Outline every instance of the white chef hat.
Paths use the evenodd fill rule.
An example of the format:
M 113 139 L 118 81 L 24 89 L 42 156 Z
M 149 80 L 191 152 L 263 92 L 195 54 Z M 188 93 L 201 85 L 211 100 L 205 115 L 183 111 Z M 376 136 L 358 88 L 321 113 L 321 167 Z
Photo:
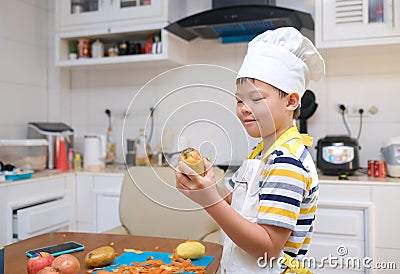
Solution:
M 310 40 L 302 35 L 298 30 L 292 27 L 284 27 L 273 30 L 269 30 L 255 37 L 248 45 L 248 50 L 241 67 L 236 78 L 248 77 L 263 81 L 287 93 L 295 92 L 299 93 L 300 97 L 303 95 L 311 79 L 317 81 L 322 78 L 325 72 L 325 65 L 324 60 Z

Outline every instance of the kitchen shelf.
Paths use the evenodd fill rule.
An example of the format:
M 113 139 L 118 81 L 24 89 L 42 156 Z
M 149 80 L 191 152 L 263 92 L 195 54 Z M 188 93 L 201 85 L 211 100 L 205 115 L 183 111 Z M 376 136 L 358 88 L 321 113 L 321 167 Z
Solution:
M 146 63 L 159 63 L 177 65 L 184 64 L 186 57 L 186 48 L 187 42 L 171 34 L 162 28 L 167 24 L 158 24 L 154 25 L 135 26 L 128 28 L 119 28 L 79 31 L 81 32 L 59 33 L 56 36 L 56 66 L 63 68 L 85 68 L 102 67 L 110 65 L 125 64 L 136 66 L 142 65 Z M 103 42 L 106 50 L 108 45 L 112 43 L 116 44 L 120 40 L 125 40 L 139 42 L 143 44 L 146 40 L 148 35 L 155 33 L 160 33 L 161 37 L 162 49 L 161 53 L 151 54 L 143 54 L 121 55 L 111 57 L 107 56 L 100 58 L 80 58 L 72 60 L 68 59 L 69 47 L 70 43 L 75 43 L 80 39 L 84 38 L 93 41 L 97 39 Z

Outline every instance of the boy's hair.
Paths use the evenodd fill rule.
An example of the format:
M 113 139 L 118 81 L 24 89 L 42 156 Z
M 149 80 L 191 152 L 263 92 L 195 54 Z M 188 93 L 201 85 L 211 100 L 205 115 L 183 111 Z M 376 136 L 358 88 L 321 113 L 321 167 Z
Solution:
M 255 78 L 245 77 L 240 77 L 242 78 L 237 78 L 236 83 L 236 85 L 240 84 L 244 84 L 247 81 L 251 81 L 253 84 L 255 80 Z M 300 115 L 300 104 L 294 111 L 293 115 L 293 119 L 298 119 Z M 278 91 L 280 98 L 283 98 L 287 96 L 288 94 L 285 92 L 279 89 L 274 86 L 272 87 L 277 91 Z

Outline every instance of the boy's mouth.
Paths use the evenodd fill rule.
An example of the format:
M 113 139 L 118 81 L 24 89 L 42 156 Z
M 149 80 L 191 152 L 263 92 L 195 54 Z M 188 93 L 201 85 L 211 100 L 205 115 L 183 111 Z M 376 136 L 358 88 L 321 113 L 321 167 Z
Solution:
M 244 125 L 251 125 L 257 122 L 256 121 L 255 119 L 244 119 L 243 121 Z

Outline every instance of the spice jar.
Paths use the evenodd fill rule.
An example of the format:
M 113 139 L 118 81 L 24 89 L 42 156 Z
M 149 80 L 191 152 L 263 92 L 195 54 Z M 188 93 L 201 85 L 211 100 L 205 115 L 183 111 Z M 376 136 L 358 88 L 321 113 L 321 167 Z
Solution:
M 129 41 L 122 40 L 118 42 L 118 55 L 125 55 L 129 54 Z
M 118 55 L 118 47 L 114 45 L 113 44 L 110 48 L 109 46 L 108 52 L 108 56 L 110 57 L 114 57 Z
M 88 39 L 79 39 L 78 42 L 78 57 L 81 58 L 89 58 L 90 56 L 90 43 Z

